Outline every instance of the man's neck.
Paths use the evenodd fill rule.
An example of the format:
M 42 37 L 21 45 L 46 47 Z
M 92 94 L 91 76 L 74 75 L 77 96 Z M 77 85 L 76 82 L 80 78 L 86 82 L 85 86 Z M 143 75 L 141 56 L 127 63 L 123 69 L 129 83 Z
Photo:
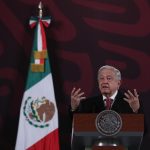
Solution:
M 116 96 L 118 92 L 118 90 L 113 93 L 112 94 L 108 93 L 104 93 L 103 95 L 103 99 L 106 98 L 110 98 L 114 99 Z

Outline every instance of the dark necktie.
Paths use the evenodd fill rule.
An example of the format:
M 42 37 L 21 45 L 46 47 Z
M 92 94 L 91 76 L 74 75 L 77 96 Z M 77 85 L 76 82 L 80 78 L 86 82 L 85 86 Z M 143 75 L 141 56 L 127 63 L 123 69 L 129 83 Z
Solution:
M 106 98 L 106 109 L 109 110 L 111 109 L 111 105 L 112 101 L 110 98 Z

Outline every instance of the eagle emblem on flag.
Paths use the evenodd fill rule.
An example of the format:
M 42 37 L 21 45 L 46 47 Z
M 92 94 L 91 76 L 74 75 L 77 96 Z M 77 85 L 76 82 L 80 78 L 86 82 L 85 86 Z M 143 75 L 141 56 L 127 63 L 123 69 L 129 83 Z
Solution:
M 44 97 L 35 99 L 35 101 L 32 97 L 28 97 L 25 102 L 24 109 L 23 108 L 24 112 L 23 110 L 24 116 L 25 116 L 27 121 L 32 125 L 36 127 L 45 128 L 43 127 L 48 127 L 49 125 L 49 123 L 53 116 L 54 116 L 55 110 L 54 104 L 49 100 Z

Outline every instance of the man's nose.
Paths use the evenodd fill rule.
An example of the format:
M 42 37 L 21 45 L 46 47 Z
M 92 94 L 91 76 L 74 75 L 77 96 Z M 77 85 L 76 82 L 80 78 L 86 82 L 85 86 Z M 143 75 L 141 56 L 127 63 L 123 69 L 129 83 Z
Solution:
M 108 79 L 106 78 L 104 78 L 105 82 L 108 82 Z

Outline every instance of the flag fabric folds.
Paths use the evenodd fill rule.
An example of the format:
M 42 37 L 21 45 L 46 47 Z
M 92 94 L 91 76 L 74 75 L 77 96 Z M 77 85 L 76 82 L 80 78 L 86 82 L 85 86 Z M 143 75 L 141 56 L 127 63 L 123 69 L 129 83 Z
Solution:
M 35 33 L 29 69 L 26 83 L 25 92 L 24 92 L 21 106 L 20 111 L 20 115 L 16 143 L 15 150 L 59 150 L 59 143 L 58 120 L 58 113 L 55 96 L 53 82 L 51 69 L 47 50 L 46 39 L 44 27 L 48 27 L 52 19 L 48 18 L 32 17 L 31 16 L 30 23 L 31 28 L 35 27 Z

